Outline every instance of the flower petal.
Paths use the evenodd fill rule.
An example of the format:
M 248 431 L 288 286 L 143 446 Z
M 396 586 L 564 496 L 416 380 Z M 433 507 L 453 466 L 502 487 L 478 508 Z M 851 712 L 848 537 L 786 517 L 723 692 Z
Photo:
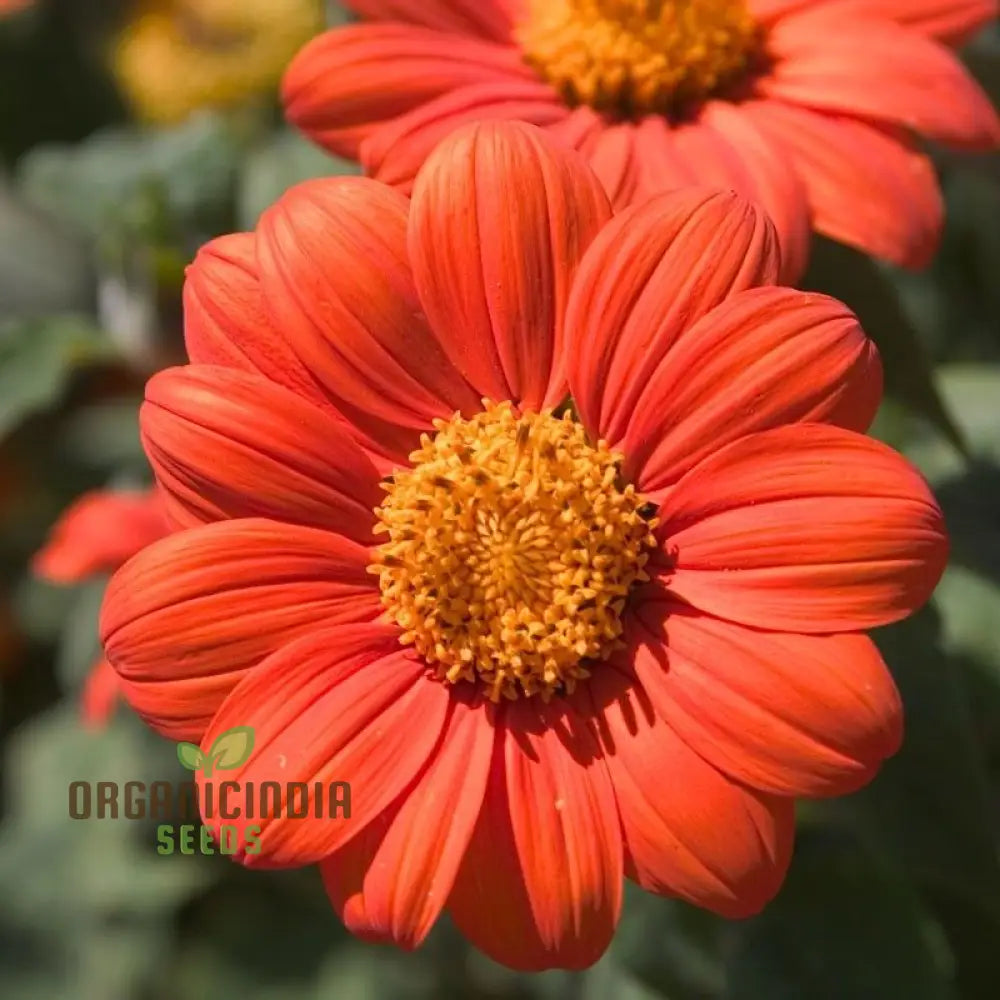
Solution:
M 254 373 L 206 366 L 190 366 L 162 371 L 148 382 L 140 419 L 144 446 L 177 523 L 182 527 L 227 518 L 262 517 L 325 528 L 362 543 L 372 540 L 373 510 L 382 500 L 376 469 L 338 421 L 294 393 Z
M 131 492 L 123 490 L 101 490 L 87 493 L 78 498 L 61 516 L 53 528 L 45 545 L 34 557 L 32 567 L 35 574 L 54 583 L 76 583 L 96 574 L 113 571 L 137 552 L 169 531 L 162 499 L 155 491 Z
M 221 810 L 203 809 L 203 818 L 213 831 L 223 824 L 236 825 L 239 845 L 247 844 L 246 827 L 258 827 L 259 853 L 235 856 L 246 866 L 293 867 L 314 863 L 330 856 L 388 808 L 421 771 L 442 735 L 450 698 L 449 686 L 426 675 L 425 665 L 409 651 L 399 648 L 396 631 L 384 625 L 368 624 L 325 629 L 286 646 L 248 674 L 223 702 L 203 739 L 202 748 L 207 754 L 217 736 L 238 725 L 252 726 L 255 736 L 253 755 L 236 768 L 214 775 L 197 774 L 204 802 L 205 788 L 230 780 L 259 789 L 264 782 L 280 782 L 280 807 L 266 815 L 247 817 L 245 809 L 236 820 L 221 815 Z M 351 787 L 350 808 L 331 816 L 317 796 L 316 787 L 344 781 Z M 290 783 L 304 783 L 301 800 L 306 816 L 289 815 Z
M 604 756 L 614 786 L 631 876 L 646 890 L 677 897 L 731 919 L 755 915 L 778 891 L 788 868 L 794 836 L 794 802 L 754 792 L 730 781 L 694 751 L 668 723 L 654 713 L 649 696 L 636 683 L 610 667 L 601 666 L 588 681 L 588 695 L 592 701 Z
M 768 49 L 774 61 L 770 71 L 755 81 L 755 93 L 822 110 L 903 126 L 929 138 L 954 145 L 978 149 L 992 149 L 1000 143 L 1000 121 L 987 96 L 956 57 L 941 45 L 883 19 L 842 16 L 835 7 L 819 8 L 784 17 L 768 33 Z
M 883 18 L 897 23 L 930 37 L 934 37 L 956 45 L 998 16 L 998 0 L 825 0 L 824 7 L 834 8 L 842 18 L 861 16 Z M 752 0 L 752 9 L 758 19 L 767 23 L 783 15 L 815 4 L 815 0 Z
M 866 122 L 812 111 L 772 101 L 741 104 L 740 110 L 789 157 L 806 187 L 817 231 L 902 266 L 920 269 L 928 264 L 937 248 L 943 223 L 943 204 L 934 168 L 929 159 L 915 150 L 906 136 Z
M 634 643 L 631 652 L 633 668 L 659 714 L 696 753 L 735 780 L 774 794 L 811 798 L 849 794 L 871 781 L 883 761 L 898 751 L 902 737 L 902 705 L 892 678 L 872 640 L 861 634 L 805 635 L 769 632 L 724 622 L 666 598 L 637 607 L 635 624 L 644 626 L 646 644 Z
M 612 212 L 598 180 L 577 154 L 559 148 L 538 130 L 518 123 L 482 123 L 462 129 L 439 147 L 418 177 L 410 217 L 409 245 L 416 283 L 428 320 L 449 357 L 480 395 L 496 400 L 511 399 L 534 411 L 565 396 L 565 378 L 561 367 L 566 301 L 581 255 Z
M 550 968 L 583 969 L 594 963 L 608 947 L 621 906 L 623 858 L 613 790 L 594 738 L 583 719 L 562 700 L 538 705 L 538 699 L 524 699 L 504 705 L 503 733 L 497 743 L 483 807 L 449 901 L 450 914 L 463 934 L 490 957 L 517 970 L 534 971 Z
M 854 314 L 841 303 L 824 295 L 772 287 L 744 291 L 732 297 L 684 331 L 663 355 L 642 390 L 623 439 L 626 476 L 653 499 L 699 461 L 726 444 L 749 433 L 796 422 L 829 423 L 864 432 L 870 426 L 880 402 L 883 376 L 877 350 L 861 329 Z
M 521 121 L 540 126 L 548 126 L 564 121 L 571 113 L 551 87 L 539 81 L 513 78 L 508 80 L 466 86 L 433 100 L 379 128 L 361 147 L 361 162 L 369 175 L 406 193 L 410 192 L 417 174 L 434 149 L 461 125 L 476 121 L 497 120 Z
M 258 276 L 256 235 L 239 233 L 217 238 L 204 245 L 187 271 L 184 289 L 185 336 L 189 359 L 196 364 L 216 365 L 257 373 L 289 389 L 318 406 L 343 425 L 369 455 L 381 473 L 388 473 L 405 455 L 405 450 L 387 459 L 381 440 L 391 439 L 393 429 L 368 416 L 361 421 L 366 429 L 359 427 L 352 408 L 341 399 L 336 407 L 330 397 L 294 352 L 283 332 L 279 333 L 264 300 Z
M 184 289 L 185 342 L 189 358 L 195 364 L 215 365 L 256 372 L 294 391 L 318 405 L 330 407 L 328 398 L 273 325 L 262 296 L 257 270 L 255 234 L 238 233 L 219 237 L 203 245 L 192 264 L 187 267 Z
M 134 709 L 156 730 L 174 739 L 198 739 L 224 698 L 250 668 L 300 635 L 334 624 L 374 620 L 382 611 L 378 593 L 367 570 L 367 549 L 329 532 L 262 520 L 242 520 L 217 523 L 172 535 L 144 550 L 113 577 L 106 592 L 101 618 L 101 636 L 107 656 L 121 676 L 123 692 Z
M 287 119 L 321 145 L 335 153 L 357 159 L 360 143 L 379 125 L 462 86 L 512 78 L 530 79 L 534 76 L 516 48 L 402 23 L 345 25 L 317 36 L 298 53 L 285 75 L 282 92 Z
M 425 770 L 395 808 L 386 812 L 319 866 L 327 892 L 348 928 L 366 940 L 391 942 L 411 950 L 420 945 L 445 906 L 482 805 L 495 739 L 491 706 L 453 695 L 442 737 Z
M 643 173 L 642 151 L 637 126 L 633 122 L 610 123 L 601 121 L 601 126 L 586 142 L 581 148 L 591 168 L 599 179 L 613 205 L 617 208 L 626 207 L 634 202 L 638 194 Z
M 367 20 L 396 21 L 425 26 L 462 35 L 467 34 L 503 41 L 510 39 L 515 14 L 519 12 L 520 0 L 344 0 L 345 5 Z
M 732 294 L 756 286 L 776 283 L 780 266 L 777 234 L 762 210 L 731 193 L 688 187 L 619 213 L 599 234 L 582 260 L 570 296 L 566 319 L 569 387 L 580 417 L 591 433 L 616 445 L 626 431 L 631 414 L 658 361 L 683 331 Z
M 635 124 L 635 140 L 640 170 L 636 194 L 636 205 L 640 199 L 648 199 L 680 187 L 694 187 L 703 186 L 699 179 L 700 167 L 679 154 L 674 141 L 675 130 L 673 124 L 660 115 L 647 115 Z
M 778 232 L 781 246 L 781 281 L 790 284 L 801 278 L 807 264 L 812 222 L 806 187 L 782 146 L 769 139 L 734 103 L 710 100 L 701 110 L 698 120 L 703 130 L 712 134 L 719 149 L 719 156 L 713 160 L 715 176 L 705 172 L 706 159 L 696 159 L 695 168 L 703 168 L 699 176 L 702 183 L 725 183 L 727 176 L 735 191 L 759 202 L 769 215 Z M 699 148 L 696 143 L 687 147 L 689 153 Z
M 855 631 L 900 620 L 927 602 L 945 567 L 948 545 L 942 514 L 922 476 L 901 457 L 885 445 L 852 432 L 819 424 L 799 424 L 749 435 L 721 449 L 692 470 L 671 490 L 660 509 L 658 532 L 667 566 L 650 570 L 673 594 L 702 611 L 751 626 L 784 631 L 823 632 Z
M 263 215 L 256 234 L 260 282 L 270 314 L 300 359 L 338 407 L 349 405 L 348 417 L 387 449 L 386 454 L 406 457 L 435 418 L 449 416 L 456 410 L 479 408 L 479 400 L 450 365 L 424 323 L 406 252 L 407 199 L 384 186 L 364 178 L 338 177 L 304 182 L 292 188 Z

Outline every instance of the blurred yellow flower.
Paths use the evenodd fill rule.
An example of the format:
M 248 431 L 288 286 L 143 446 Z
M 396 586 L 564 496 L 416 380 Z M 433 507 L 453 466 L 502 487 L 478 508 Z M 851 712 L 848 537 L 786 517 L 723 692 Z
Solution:
M 313 0 L 141 0 L 133 17 L 116 40 L 111 64 L 123 93 L 139 117 L 157 123 L 177 122 L 198 108 L 228 106 L 276 87 L 285 66 L 301 45 L 323 27 L 322 3 Z

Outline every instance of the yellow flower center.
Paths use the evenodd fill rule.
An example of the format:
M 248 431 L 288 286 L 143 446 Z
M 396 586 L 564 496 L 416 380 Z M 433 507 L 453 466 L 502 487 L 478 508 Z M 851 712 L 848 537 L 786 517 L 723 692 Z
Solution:
M 761 33 L 744 0 L 533 0 L 529 16 L 519 29 L 519 40 L 527 61 L 572 104 L 582 103 L 629 117 L 650 113 L 674 114 L 687 103 L 707 97 L 738 81 L 751 67 L 761 50 Z
M 384 486 L 388 495 L 377 512 L 377 532 L 388 536 L 369 571 L 378 574 L 383 604 L 403 630 L 403 643 L 413 644 L 443 679 L 453 683 L 478 680 L 492 700 L 539 694 L 546 700 L 557 690 L 572 691 L 577 680 L 588 676 L 587 662 L 605 659 L 620 643 L 622 612 L 632 583 L 648 579 L 643 569 L 654 541 L 642 498 L 620 480 L 621 455 L 610 451 L 603 442 L 589 444 L 583 427 L 566 414 L 560 418 L 550 412 L 518 414 L 510 403 L 484 403 L 485 410 L 468 420 L 458 415 L 435 423 L 436 435 L 423 435 L 420 448 L 410 456 L 413 468 L 398 471 Z

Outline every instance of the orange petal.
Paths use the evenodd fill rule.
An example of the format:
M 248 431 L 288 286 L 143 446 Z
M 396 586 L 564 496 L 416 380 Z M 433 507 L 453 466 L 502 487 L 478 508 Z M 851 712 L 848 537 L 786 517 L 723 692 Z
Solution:
M 826 0 L 825 7 L 834 8 L 839 16 L 844 19 L 858 16 L 884 18 L 924 34 L 957 45 L 996 17 L 998 13 L 998 0 Z M 814 0 L 752 0 L 751 6 L 756 17 L 766 23 L 791 12 L 809 7 Z
M 925 481 L 911 465 L 885 445 L 849 431 L 816 424 L 799 424 L 749 435 L 721 449 L 681 479 L 660 507 L 658 532 L 667 566 L 650 570 L 679 598 L 707 613 L 755 627 L 787 631 L 820 632 L 856 631 L 906 618 L 929 599 L 946 565 L 948 544 L 942 515 Z
M 902 738 L 902 705 L 894 683 L 873 642 L 860 634 L 808 635 L 769 632 L 725 622 L 665 598 L 637 607 L 635 636 L 630 653 L 633 668 L 660 716 L 704 759 L 739 782 L 780 795 L 815 797 L 847 794 L 870 782 L 886 758 L 897 752 Z
M 956 57 L 941 45 L 883 19 L 844 16 L 834 7 L 803 11 L 778 21 L 768 34 L 768 49 L 774 62 L 769 71 L 755 82 L 754 89 L 758 94 L 824 111 L 870 119 L 904 127 L 929 138 L 962 147 L 990 150 L 1000 144 L 1000 121 L 987 96 Z
M 140 418 L 144 447 L 180 527 L 229 518 L 262 517 L 325 528 L 363 543 L 372 540 L 373 510 L 382 499 L 376 469 L 339 422 L 295 393 L 256 374 L 230 369 L 196 365 L 162 371 L 148 382 Z
M 436 99 L 396 119 L 374 132 L 361 148 L 361 162 L 368 174 L 407 193 L 411 190 L 416 175 L 433 150 L 460 126 L 471 122 L 491 120 L 521 121 L 540 126 L 548 126 L 564 121 L 571 113 L 549 85 L 533 80 L 512 79 L 466 86 Z
M 394 808 L 386 812 L 319 866 L 327 892 L 349 930 L 365 940 L 391 942 L 411 950 L 421 944 L 445 905 L 482 805 L 495 738 L 491 706 L 453 696 L 442 737 L 426 769 Z M 433 810 L 434 820 L 428 823 L 428 810 Z
M 343 0 L 346 6 L 367 20 L 380 21 L 396 21 L 429 27 L 458 34 L 479 36 L 499 41 L 509 40 L 522 0 Z
M 240 233 L 220 237 L 205 244 L 187 270 L 184 291 L 185 337 L 189 359 L 196 364 L 215 365 L 258 373 L 293 391 L 326 411 L 331 418 L 340 421 L 372 459 L 382 473 L 388 473 L 398 462 L 386 459 L 378 439 L 391 436 L 372 418 L 364 420 L 367 430 L 362 430 L 352 419 L 352 409 L 342 401 L 336 408 L 330 397 L 294 352 L 283 334 L 278 332 L 263 297 L 257 271 L 256 235 Z
M 435 418 L 449 416 L 456 410 L 479 407 L 479 400 L 448 362 L 421 318 L 422 308 L 415 289 L 406 250 L 407 199 L 384 186 L 368 179 L 339 177 L 305 182 L 292 188 L 262 216 L 256 242 L 261 284 L 270 314 L 294 351 L 337 406 L 348 404 L 350 419 L 387 449 L 385 454 L 406 456 Z
M 714 450 L 749 433 L 796 422 L 823 422 L 865 432 L 871 424 L 881 399 L 882 375 L 877 350 L 858 325 L 856 317 L 838 301 L 822 295 L 774 287 L 749 290 L 733 296 L 683 332 L 662 357 L 642 389 L 623 439 L 627 476 L 652 499 Z
M 510 78 L 533 79 L 533 74 L 516 49 L 407 24 L 389 23 L 352 25 L 334 29 L 317 36 L 301 50 L 290 65 L 283 82 L 282 95 L 287 119 L 324 147 L 340 155 L 357 159 L 360 143 L 380 125 L 460 86 Z
M 641 199 L 648 199 L 680 187 L 702 186 L 699 179 L 700 165 L 693 164 L 680 155 L 673 142 L 674 132 L 673 124 L 659 115 L 649 115 L 636 122 L 635 137 L 640 169 L 639 181 L 636 196 L 636 204 Z
M 223 732 L 240 725 L 253 727 L 255 740 L 251 757 L 237 768 L 197 777 L 203 798 L 202 817 L 213 831 L 223 824 L 235 825 L 241 846 L 247 843 L 247 827 L 258 827 L 259 853 L 236 856 L 245 866 L 296 867 L 326 859 L 387 809 L 423 768 L 442 734 L 450 698 L 449 686 L 428 676 L 422 661 L 398 646 L 395 631 L 383 625 L 368 624 L 325 629 L 285 647 L 247 675 L 222 704 L 201 743 L 205 753 Z M 264 782 L 279 782 L 282 790 L 281 807 L 264 816 L 224 817 L 219 809 L 205 808 L 206 786 L 212 786 L 213 801 L 221 807 L 220 794 L 223 781 L 236 781 L 244 791 L 250 785 L 259 790 Z M 316 795 L 317 783 L 327 789 L 332 782 L 347 782 L 351 788 L 350 808 L 331 815 Z M 288 783 L 305 783 L 305 818 L 287 814 Z
M 591 168 L 599 179 L 614 207 L 625 207 L 634 203 L 639 192 L 644 166 L 642 158 L 645 151 L 641 146 L 636 125 L 632 122 L 608 123 L 598 117 L 601 125 L 581 148 Z
M 631 876 L 647 891 L 675 896 L 731 919 L 753 915 L 775 896 L 783 881 L 791 857 L 794 834 L 794 801 L 754 792 L 727 779 L 693 750 L 668 723 L 654 713 L 648 694 L 613 668 L 599 667 L 587 683 L 605 760 L 614 786 Z
M 96 574 L 113 571 L 137 552 L 169 531 L 162 500 L 155 491 L 133 492 L 122 490 L 90 491 L 78 498 L 61 516 L 52 529 L 45 545 L 34 557 L 32 567 L 35 574 L 54 583 L 76 583 Z
M 701 188 L 686 188 L 620 213 L 598 235 L 581 263 L 570 297 L 565 325 L 568 332 L 567 359 L 570 390 L 580 417 L 591 433 L 616 445 L 624 434 L 635 406 L 658 361 L 684 330 L 732 294 L 756 286 L 776 283 L 780 267 L 777 235 L 762 210 L 735 195 Z
M 230 690 L 250 668 L 297 637 L 328 625 L 372 620 L 382 612 L 378 593 L 366 571 L 368 550 L 330 532 L 261 520 L 240 520 L 217 523 L 175 534 L 144 550 L 113 577 L 106 593 L 101 618 L 101 635 L 107 655 L 122 678 L 123 693 L 133 707 L 153 728 L 174 739 L 197 739 Z
M 597 179 L 577 154 L 559 148 L 538 130 L 519 123 L 483 123 L 464 128 L 440 146 L 420 174 L 414 192 L 410 221 L 409 242 L 416 283 L 427 318 L 449 357 L 479 394 L 495 400 L 511 399 L 535 411 L 566 396 L 561 362 L 567 296 L 581 256 L 612 211 Z
M 261 293 L 256 261 L 256 236 L 250 232 L 222 236 L 204 244 L 187 270 L 184 288 L 185 342 L 190 360 L 196 364 L 216 365 L 256 372 L 295 391 L 320 406 L 329 405 L 327 398 L 283 338 L 273 327 Z
M 811 237 L 812 222 L 806 187 L 782 146 L 772 141 L 733 103 L 711 100 L 700 111 L 701 140 L 692 143 L 688 138 L 684 151 L 695 156 L 693 165 L 703 183 L 729 184 L 734 190 L 759 203 L 769 215 L 777 230 L 781 246 L 781 283 L 792 284 L 800 279 L 806 267 Z M 692 137 L 699 133 L 692 126 L 680 133 Z M 709 161 L 707 155 L 714 147 L 718 154 Z
M 817 231 L 902 266 L 917 268 L 925 267 L 936 252 L 943 222 L 943 203 L 931 160 L 914 149 L 907 136 L 854 119 L 825 114 L 772 101 L 741 104 L 741 111 L 790 158 L 806 187 Z
M 462 933 L 493 959 L 518 970 L 537 971 L 549 968 L 583 969 L 593 964 L 607 948 L 615 929 L 621 905 L 623 861 L 613 790 L 596 741 L 583 720 L 562 700 L 540 705 L 539 699 L 522 700 L 504 705 L 503 732 L 497 743 L 483 807 L 449 901 L 449 911 Z

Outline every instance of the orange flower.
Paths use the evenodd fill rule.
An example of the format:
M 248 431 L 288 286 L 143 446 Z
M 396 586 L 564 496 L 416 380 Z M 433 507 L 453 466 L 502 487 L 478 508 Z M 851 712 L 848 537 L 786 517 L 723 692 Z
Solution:
M 412 200 L 372 179 L 332 178 L 299 184 L 264 215 L 257 230 L 208 243 L 188 271 L 185 326 L 192 364 L 151 379 L 140 424 L 177 533 L 143 551 L 112 579 L 102 615 L 102 638 L 133 706 L 163 734 L 209 745 L 231 726 L 255 727 L 255 751 L 230 779 L 353 783 L 350 818 L 226 818 L 240 830 L 260 823 L 261 853 L 240 860 L 277 867 L 319 862 L 332 903 L 356 934 L 416 947 L 445 906 L 464 933 L 494 959 L 522 969 L 589 966 L 606 948 L 619 914 L 623 876 L 733 918 L 755 912 L 779 889 L 792 849 L 794 796 L 832 796 L 863 786 L 901 741 L 901 706 L 892 680 L 864 629 L 903 618 L 928 599 L 944 567 L 947 544 L 940 512 L 922 478 L 896 453 L 864 436 L 882 393 L 878 356 L 847 308 L 824 296 L 779 288 L 777 234 L 763 213 L 734 194 L 697 189 L 668 194 L 613 218 L 604 191 L 583 160 L 526 124 L 494 123 L 461 128 L 432 156 L 417 180 Z
M 16 13 L 34 5 L 35 0 L 0 0 L 0 18 Z
M 33 569 L 38 576 L 53 583 L 68 584 L 81 582 L 90 577 L 116 570 L 132 556 L 167 533 L 168 529 L 159 498 L 154 491 L 139 493 L 116 490 L 91 492 L 80 497 L 66 510 L 53 528 L 46 545 L 34 556 Z M 118 677 L 105 658 L 101 658 L 92 667 L 82 693 L 81 712 L 85 724 L 98 727 L 105 725 L 114 709 L 118 695 Z
M 519 119 L 544 127 L 585 154 L 617 207 L 634 203 L 664 190 L 695 183 L 719 185 L 760 201 L 777 225 L 784 251 L 783 280 L 792 282 L 804 271 L 811 229 L 902 265 L 924 267 L 936 249 L 942 223 L 942 200 L 931 163 L 913 143 L 914 135 L 961 147 L 993 148 L 1000 139 L 1000 122 L 984 94 L 947 48 L 997 15 L 997 0 L 348 0 L 348 5 L 373 22 L 330 30 L 304 47 L 285 76 L 284 97 L 288 118 L 325 148 L 361 161 L 370 175 L 407 190 L 432 147 L 459 123 L 476 119 Z

